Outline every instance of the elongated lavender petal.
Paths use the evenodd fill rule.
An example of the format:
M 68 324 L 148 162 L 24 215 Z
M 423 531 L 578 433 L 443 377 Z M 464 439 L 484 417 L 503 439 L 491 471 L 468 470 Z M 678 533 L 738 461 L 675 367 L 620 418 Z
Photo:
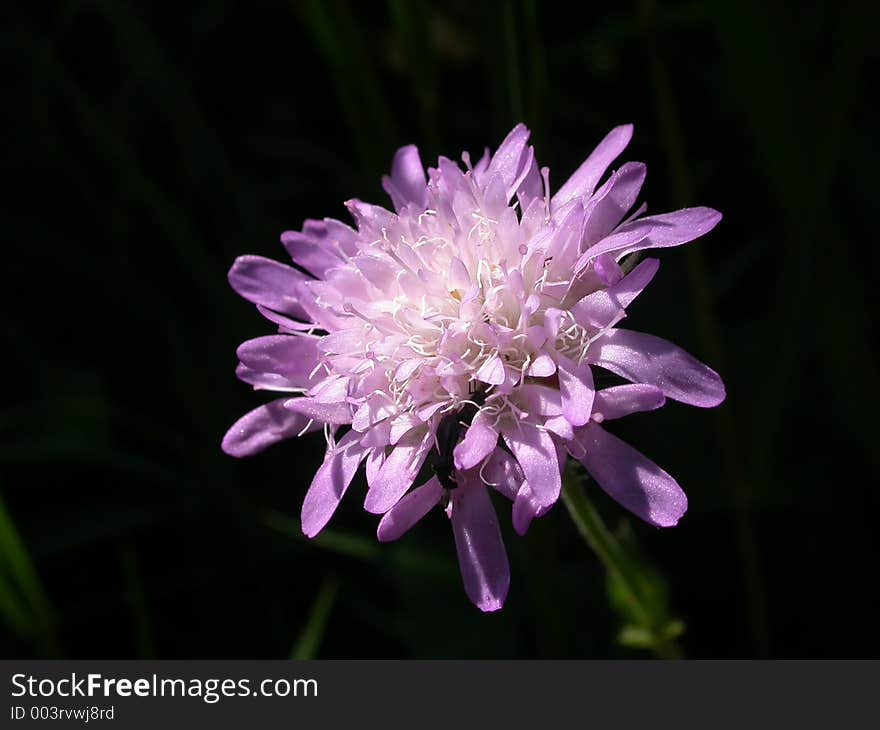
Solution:
M 558 365 L 558 376 L 563 414 L 568 422 L 574 426 L 581 426 L 589 421 L 595 392 L 592 373 L 589 365 L 576 363 L 560 356 L 560 361 Z
M 572 175 L 565 184 L 561 186 L 552 199 L 552 209 L 555 211 L 571 200 L 588 196 L 592 194 L 597 183 L 613 160 L 619 156 L 628 144 L 632 136 L 633 126 L 629 124 L 616 127 L 610 131 L 590 155 Z
M 517 186 L 515 184 L 523 171 L 526 144 L 530 134 L 529 130 L 522 124 L 518 124 L 507 136 L 492 157 L 488 168 L 485 174 L 486 178 L 490 178 L 495 175 L 499 175 L 508 193 L 508 197 L 513 195 Z
M 383 188 L 391 198 L 396 210 L 400 211 L 406 205 L 412 203 L 424 210 L 427 206 L 427 189 L 425 172 L 416 145 L 408 145 L 401 148 L 395 153 L 392 163 L 391 175 L 382 178 Z
M 387 457 L 368 491 L 364 505 L 366 510 L 374 514 L 382 514 L 388 511 L 408 490 L 416 478 L 426 458 L 431 447 L 430 435 L 423 429 L 417 429 L 402 438 Z
M 383 207 L 367 203 L 357 199 L 350 199 L 344 203 L 357 222 L 359 231 L 365 231 L 372 235 L 381 235 L 381 231 L 391 228 L 395 222 L 395 215 Z
M 307 427 L 309 419 L 301 414 L 288 411 L 283 405 L 287 398 L 282 398 L 258 407 L 245 415 L 233 424 L 222 439 L 222 449 L 231 456 L 240 457 L 253 455 L 282 440 L 296 436 Z
M 294 263 L 301 267 L 320 279 L 324 279 L 328 270 L 343 263 L 346 250 L 351 250 L 357 232 L 339 221 L 328 219 L 324 221 L 306 220 L 303 232 L 289 231 L 282 233 L 281 241 Z
M 505 382 L 506 375 L 503 362 L 497 354 L 487 360 L 484 364 L 474 375 L 475 378 L 489 384 L 499 385 Z
M 643 163 L 631 162 L 623 165 L 596 194 L 586 209 L 586 223 L 584 231 L 584 241 L 588 246 L 610 233 L 621 221 L 634 204 L 642 187 L 647 173 L 646 167 Z
M 552 504 L 558 499 L 561 488 L 561 473 L 552 437 L 545 431 L 538 429 L 533 424 L 524 423 L 503 432 L 503 438 L 519 464 L 537 499 L 543 504 L 548 505 Z
M 283 375 L 252 370 L 240 363 L 236 368 L 236 376 L 241 380 L 253 386 L 254 390 L 266 390 L 280 392 L 298 390 L 297 382 Z
M 317 361 L 316 345 L 319 339 L 303 336 L 276 335 L 256 338 L 242 343 L 236 351 L 242 365 L 252 371 L 282 375 L 293 385 L 299 387 L 308 387 L 310 374 L 315 368 Z
M 480 478 L 510 500 L 514 500 L 524 478 L 521 469 L 513 457 L 500 448 L 496 448 L 485 464 L 479 471 Z
M 654 385 L 660 388 L 669 398 L 700 407 L 714 407 L 725 399 L 724 385 L 717 373 L 672 343 L 652 335 L 621 329 L 614 329 L 602 335 L 591 344 L 588 354 L 589 361 L 633 382 Z
M 285 400 L 284 407 L 289 411 L 301 414 L 316 421 L 337 425 L 343 425 L 351 423 L 352 418 L 350 406 L 346 403 L 323 403 L 308 397 L 302 397 Z
M 584 259 L 594 259 L 605 253 L 613 253 L 618 259 L 627 254 L 646 249 L 671 247 L 685 244 L 711 231 L 721 219 L 721 214 L 714 209 L 702 207 L 684 209 L 661 215 L 639 218 L 618 228 L 613 235 L 596 243 L 585 252 Z M 628 242 L 630 238 L 635 239 L 632 243 Z
M 314 323 L 298 321 L 273 311 L 262 305 L 257 304 L 256 308 L 261 315 L 278 326 L 279 332 L 287 334 L 292 334 L 306 331 L 315 327 Z
M 673 478 L 658 466 L 627 444 L 592 422 L 578 432 L 577 437 L 584 454 L 580 461 L 603 490 L 620 504 L 649 523 L 659 527 L 667 527 L 675 525 L 687 509 L 687 497 Z
M 532 201 L 543 197 L 543 180 L 532 148 L 529 147 L 524 169 L 520 176 L 516 192 L 522 209 L 525 210 Z
M 332 517 L 366 453 L 366 448 L 358 444 L 358 433 L 350 430 L 327 454 L 323 463 L 316 473 L 302 505 L 301 517 L 303 534 L 311 538 L 318 534 Z
M 515 497 L 512 512 L 512 521 L 514 529 L 520 536 L 524 536 L 534 518 L 542 516 L 550 509 L 550 505 L 543 505 L 540 501 L 536 499 L 528 483 L 524 481 Z
M 650 225 L 652 229 L 650 236 L 651 246 L 659 248 L 681 245 L 704 235 L 713 229 L 720 221 L 722 217 L 718 211 L 708 207 L 694 207 L 657 215 L 643 217 L 621 228 Z
M 637 412 L 653 410 L 661 407 L 665 402 L 665 395 L 661 389 L 653 385 L 637 384 L 629 384 L 607 388 L 596 393 L 593 409 L 595 419 L 601 421 L 618 419 Z
M 632 269 L 632 271 L 613 285 L 605 289 L 600 289 L 585 297 L 572 307 L 571 311 L 577 322 L 583 326 L 590 326 L 602 329 L 612 325 L 624 315 L 624 311 L 652 280 L 659 267 L 659 261 L 655 259 L 645 259 Z
M 237 258 L 228 274 L 229 283 L 238 294 L 249 301 L 278 312 L 307 320 L 307 316 L 299 301 L 299 285 L 310 279 L 306 275 L 284 264 L 260 256 L 246 255 Z
M 485 487 L 472 475 L 461 473 L 459 479 L 461 486 L 452 492 L 452 510 L 451 519 L 460 568 L 465 590 L 471 601 L 485 613 L 500 609 L 503 605 L 509 589 L 510 575 L 506 552 L 495 511 Z
M 455 465 L 458 469 L 467 470 L 482 462 L 486 457 L 494 451 L 498 440 L 498 432 L 492 428 L 490 418 L 478 412 L 466 430 L 464 438 L 454 449 L 454 457 Z
M 426 515 L 432 508 L 438 504 L 443 493 L 443 489 L 436 477 L 432 477 L 429 481 L 408 493 L 393 506 L 381 519 L 377 529 L 377 536 L 380 542 L 386 542 L 395 540 L 399 538 Z

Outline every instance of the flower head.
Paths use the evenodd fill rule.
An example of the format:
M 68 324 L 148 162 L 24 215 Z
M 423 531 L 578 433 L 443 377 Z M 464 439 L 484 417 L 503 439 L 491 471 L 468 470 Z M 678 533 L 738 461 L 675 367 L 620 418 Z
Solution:
M 237 376 L 254 387 L 286 394 L 244 416 L 226 433 L 222 448 L 234 456 L 251 455 L 276 442 L 323 427 L 328 450 L 302 505 L 302 528 L 313 537 L 327 524 L 363 461 L 368 485 L 364 509 L 382 515 L 377 534 L 381 541 L 396 539 L 439 503 L 450 517 L 466 592 L 485 611 L 501 608 L 507 593 L 510 570 L 488 486 L 512 500 L 513 525 L 520 535 L 559 499 L 563 466 L 568 454 L 579 460 L 607 493 L 641 518 L 656 526 L 676 525 L 688 502 L 674 478 L 603 428 L 604 422 L 663 405 L 666 397 L 706 408 L 724 400 L 724 384 L 714 371 L 664 339 L 618 327 L 628 308 L 657 272 L 658 260 L 648 258 L 631 267 L 635 252 L 684 244 L 713 229 L 721 215 L 710 208 L 693 208 L 647 217 L 642 206 L 630 215 L 647 172 L 643 163 L 626 163 L 598 184 L 633 135 L 631 125 L 614 128 L 564 185 L 551 196 L 548 169 L 539 169 L 524 125 L 516 126 L 491 158 L 487 152 L 475 165 L 464 153 L 464 168 L 443 157 L 426 174 L 415 146 L 400 148 L 383 183 L 395 211 L 353 199 L 346 204 L 356 228 L 331 219 L 306 221 L 302 231 L 283 233 L 281 240 L 295 267 L 256 256 L 239 257 L 228 274 L 232 287 L 278 327 L 278 333 L 241 344 Z M 596 390 L 595 368 L 613 373 L 630 383 Z M 434 465 L 434 476 L 418 478 L 426 463 Z

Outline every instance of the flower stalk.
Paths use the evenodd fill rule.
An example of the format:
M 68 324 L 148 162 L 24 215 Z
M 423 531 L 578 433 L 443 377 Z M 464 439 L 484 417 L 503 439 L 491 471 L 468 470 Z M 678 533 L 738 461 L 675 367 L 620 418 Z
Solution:
M 640 575 L 640 566 L 632 560 L 616 537 L 606 525 L 584 489 L 585 482 L 590 479 L 576 465 L 570 459 L 563 474 L 562 499 L 580 535 L 603 564 L 625 605 L 625 611 L 633 623 L 621 631 L 621 642 L 629 645 L 650 648 L 657 657 L 663 659 L 682 659 L 682 651 L 675 638 L 683 629 L 681 622 L 667 619 L 663 610 L 659 610 L 645 590 L 646 576 Z

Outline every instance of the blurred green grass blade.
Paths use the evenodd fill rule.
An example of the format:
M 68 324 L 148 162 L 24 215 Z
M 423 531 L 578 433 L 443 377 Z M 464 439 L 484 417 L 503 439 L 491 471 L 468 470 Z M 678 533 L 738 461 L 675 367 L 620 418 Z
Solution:
M 25 546 L 6 508 L 4 500 L 0 496 L 0 612 L 14 633 L 22 638 L 26 637 L 41 643 L 47 655 L 56 655 L 54 644 L 54 611 Z
M 379 553 L 379 545 L 366 539 L 352 534 L 334 530 L 325 530 L 313 539 L 314 544 L 337 553 L 368 560 L 376 558 Z
M 347 556 L 369 561 L 378 556 L 379 548 L 378 544 L 356 535 L 329 529 L 324 529 L 314 538 L 308 542 L 336 553 Z M 299 522 L 280 513 L 274 511 L 267 514 L 264 519 L 267 525 L 280 533 L 306 541 Z
M 418 574 L 441 580 L 458 581 L 458 573 L 456 563 L 434 551 L 421 550 L 400 543 L 392 544 L 382 544 L 372 539 L 362 537 L 343 531 L 325 528 L 316 537 L 309 539 L 304 536 L 299 522 L 277 512 L 269 512 L 264 519 L 265 524 L 274 530 L 303 543 L 370 563 L 380 563 L 391 571 Z
M 0 496 L 0 558 L 4 567 L 27 601 L 28 605 L 42 625 L 47 626 L 53 622 L 53 612 L 48 598 L 22 540 L 16 530 L 2 498 Z
M 326 631 L 328 621 L 339 591 L 341 583 L 337 576 L 331 575 L 322 582 L 313 604 L 308 618 L 290 654 L 290 658 L 296 660 L 305 660 L 315 658 Z
M 23 600 L 18 594 L 8 577 L 3 570 L 0 574 L 0 615 L 13 634 L 21 638 L 30 637 L 33 633 L 33 628 L 28 616 L 28 612 Z

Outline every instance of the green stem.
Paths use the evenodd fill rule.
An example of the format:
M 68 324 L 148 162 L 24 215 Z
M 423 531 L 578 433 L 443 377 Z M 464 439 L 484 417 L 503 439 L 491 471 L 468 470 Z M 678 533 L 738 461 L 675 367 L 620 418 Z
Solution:
M 297 641 L 290 654 L 290 658 L 296 660 L 305 660 L 315 658 L 326 630 L 327 624 L 341 584 L 340 578 L 332 574 L 324 580 L 315 599 L 306 623 Z
M 643 626 L 651 627 L 655 638 L 652 649 L 659 659 L 677 659 L 682 657 L 681 649 L 674 639 L 664 636 L 662 631 L 655 630 L 657 623 L 641 592 L 637 573 L 612 532 L 608 529 L 583 487 L 583 479 L 571 462 L 564 471 L 563 480 L 562 499 L 580 534 L 603 564 L 610 575 L 617 580 L 634 612 Z

